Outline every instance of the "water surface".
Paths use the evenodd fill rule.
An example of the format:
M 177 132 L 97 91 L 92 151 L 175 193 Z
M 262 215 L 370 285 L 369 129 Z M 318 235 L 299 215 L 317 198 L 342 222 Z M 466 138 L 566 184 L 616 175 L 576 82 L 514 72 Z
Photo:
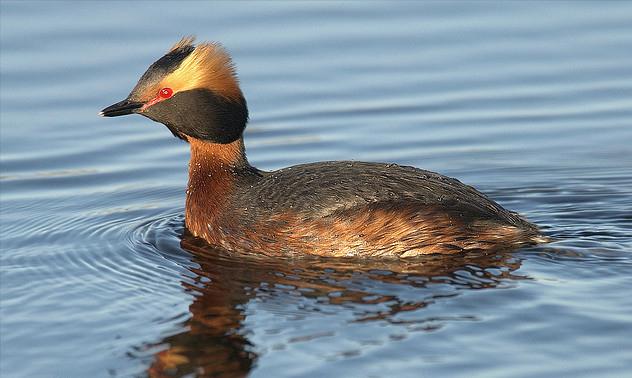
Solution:
M 0 374 L 7 377 L 210 376 L 373 376 L 624 376 L 632 370 L 632 84 L 632 4 L 628 2 L 529 3 L 525 2 L 286 3 L 42 2 L 0 2 L 1 78 L 0 106 L 1 192 L 1 237 Z M 235 58 L 252 116 L 245 136 L 250 162 L 265 170 L 311 161 L 345 159 L 395 162 L 440 172 L 475 186 L 506 207 L 521 212 L 557 240 L 547 245 L 488 255 L 434 257 L 396 262 L 319 259 L 263 258 L 213 250 L 183 232 L 183 211 L 188 149 L 164 127 L 141 117 L 99 119 L 98 110 L 125 97 L 144 69 L 184 34 L 223 42 Z

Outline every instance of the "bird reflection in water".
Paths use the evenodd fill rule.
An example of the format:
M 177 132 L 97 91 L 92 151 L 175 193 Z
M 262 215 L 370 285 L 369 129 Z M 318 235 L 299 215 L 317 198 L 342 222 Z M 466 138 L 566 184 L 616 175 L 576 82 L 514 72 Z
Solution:
M 148 370 L 149 377 L 168 377 L 193 376 L 204 377 L 227 376 L 234 377 L 245 376 L 251 371 L 259 357 L 256 346 L 250 340 L 245 325 L 247 304 L 251 301 L 285 303 L 288 312 L 327 314 L 334 308 L 336 314 L 343 311 L 352 314 L 354 322 L 384 321 L 394 324 L 407 323 L 396 316 L 405 312 L 419 311 L 441 298 L 457 297 L 462 290 L 507 287 L 509 282 L 526 278 L 515 273 L 521 262 L 506 251 L 480 255 L 431 255 L 408 260 L 377 261 L 315 258 L 261 258 L 220 251 L 185 233 L 180 246 L 192 254 L 193 262 L 200 267 L 191 269 L 197 278 L 182 281 L 183 287 L 194 295 L 194 299 L 189 308 L 191 317 L 183 324 L 184 332 L 167 337 L 155 345 L 165 349 L 155 354 Z M 440 323 L 451 319 L 435 319 L 419 325 L 415 330 L 432 331 L 440 327 Z M 400 294 L 402 286 L 408 289 L 405 299 Z M 415 301 L 409 298 L 412 289 L 414 297 Z M 296 302 L 297 297 L 306 300 Z M 451 287 L 446 293 L 445 285 Z

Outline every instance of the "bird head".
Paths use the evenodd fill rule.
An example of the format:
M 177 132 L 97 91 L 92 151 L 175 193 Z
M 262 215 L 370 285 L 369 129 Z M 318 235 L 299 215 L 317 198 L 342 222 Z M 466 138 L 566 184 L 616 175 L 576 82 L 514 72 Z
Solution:
M 219 43 L 202 43 L 195 45 L 193 37 L 186 37 L 177 43 L 162 57 L 153 63 L 141 77 L 127 98 L 102 110 L 100 116 L 112 117 L 136 113 L 166 125 L 176 137 L 186 140 L 193 138 L 209 142 L 225 144 L 233 142 L 241 137 L 248 119 L 247 105 L 240 88 L 234 65 L 227 51 Z

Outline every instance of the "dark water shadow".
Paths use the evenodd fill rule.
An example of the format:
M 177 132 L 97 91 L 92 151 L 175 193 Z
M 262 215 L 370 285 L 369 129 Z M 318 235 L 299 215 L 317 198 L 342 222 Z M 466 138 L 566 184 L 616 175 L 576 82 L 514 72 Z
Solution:
M 200 240 L 186 234 L 182 238 L 181 247 L 192 254 L 194 279 L 184 278 L 180 284 L 195 297 L 189 308 L 190 316 L 182 325 L 183 332 L 168 336 L 147 348 L 163 349 L 153 355 L 147 374 L 151 377 L 173 377 L 192 376 L 205 377 L 228 376 L 233 377 L 246 376 L 256 365 L 259 355 L 244 326 L 247 316 L 246 306 L 252 301 L 281 303 L 282 307 L 302 312 L 303 316 L 344 313 L 353 315 L 351 322 L 388 322 L 392 324 L 406 323 L 397 314 L 421 310 L 439 300 L 445 301 L 458 296 L 464 290 L 477 290 L 512 286 L 512 281 L 528 279 L 514 272 L 521 267 L 521 260 L 505 252 L 482 255 L 429 256 L 402 261 L 366 261 L 346 259 L 304 258 L 261 258 L 213 249 Z M 477 321 L 472 315 L 458 318 L 430 318 L 413 321 L 417 331 L 431 332 L 441 327 L 443 321 Z M 302 304 L 297 307 L 296 298 L 307 300 L 308 305 Z M 333 336 L 317 334 L 308 337 Z

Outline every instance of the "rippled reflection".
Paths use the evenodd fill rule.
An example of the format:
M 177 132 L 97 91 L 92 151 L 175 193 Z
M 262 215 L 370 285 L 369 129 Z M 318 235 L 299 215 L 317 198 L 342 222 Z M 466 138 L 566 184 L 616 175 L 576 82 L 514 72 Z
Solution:
M 253 368 L 259 356 L 258 347 L 250 339 L 245 326 L 248 315 L 248 302 L 257 302 L 261 307 L 267 302 L 274 306 L 283 306 L 283 313 L 291 312 L 299 319 L 317 314 L 327 314 L 332 322 L 386 322 L 407 327 L 408 331 L 434 331 L 451 321 L 476 321 L 476 315 L 466 315 L 423 318 L 423 309 L 439 299 L 448 300 L 459 295 L 462 290 L 486 289 L 510 286 L 510 281 L 526 279 L 514 272 L 521 266 L 520 260 L 506 253 L 472 256 L 463 255 L 443 256 L 432 256 L 406 261 L 372 261 L 318 259 L 260 258 L 230 253 L 208 247 L 204 242 L 187 234 L 182 239 L 181 246 L 192 254 L 193 262 L 200 266 L 191 269 L 197 276 L 192 282 L 188 278 L 181 283 L 184 288 L 194 294 L 194 299 L 189 308 L 191 317 L 183 325 L 184 332 L 167 337 L 157 344 L 167 348 L 155 355 L 148 372 L 151 377 L 196 375 L 201 376 L 244 376 Z M 290 338 L 287 342 L 306 342 L 323 337 L 336 336 L 334 332 L 323 329 L 298 337 Z M 420 312 L 419 317 L 412 320 L 402 319 L 396 315 L 405 312 Z

